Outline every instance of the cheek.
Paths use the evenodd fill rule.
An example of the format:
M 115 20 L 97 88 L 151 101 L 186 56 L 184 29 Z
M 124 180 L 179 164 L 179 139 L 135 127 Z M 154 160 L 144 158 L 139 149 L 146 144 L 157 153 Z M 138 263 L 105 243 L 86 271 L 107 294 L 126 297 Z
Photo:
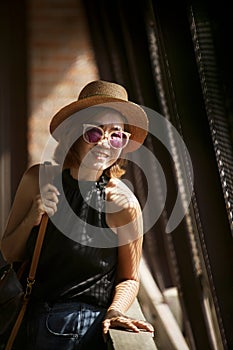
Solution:
M 79 159 L 83 159 L 88 152 L 93 148 L 93 146 L 85 142 L 81 136 L 76 142 L 74 147 L 75 151 L 79 158 Z

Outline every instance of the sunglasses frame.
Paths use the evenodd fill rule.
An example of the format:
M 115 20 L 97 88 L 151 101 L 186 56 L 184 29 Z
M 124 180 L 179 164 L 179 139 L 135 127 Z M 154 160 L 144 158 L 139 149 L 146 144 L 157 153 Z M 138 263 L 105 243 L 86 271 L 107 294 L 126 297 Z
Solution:
M 96 144 L 103 140 L 105 137 L 106 133 L 101 127 L 94 124 L 83 124 L 83 137 L 84 141 L 90 144 Z M 118 149 L 116 150 L 122 149 L 126 147 L 129 141 L 129 139 L 131 135 L 132 134 L 123 130 L 114 130 L 112 131 L 107 133 L 107 138 L 108 144 L 114 149 Z M 122 147 L 114 147 L 110 142 L 110 138 L 113 133 L 117 133 L 115 132 L 120 132 L 126 135 L 126 142 L 124 146 Z M 86 139 L 85 134 L 88 128 L 93 129 L 91 128 L 96 128 L 100 130 L 102 133 L 102 135 L 99 141 L 95 142 L 90 142 L 90 141 Z

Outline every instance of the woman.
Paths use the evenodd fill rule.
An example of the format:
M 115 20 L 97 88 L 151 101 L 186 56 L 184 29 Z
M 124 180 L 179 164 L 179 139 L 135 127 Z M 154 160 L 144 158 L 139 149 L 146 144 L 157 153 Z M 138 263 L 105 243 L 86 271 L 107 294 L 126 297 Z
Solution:
M 146 322 L 128 318 L 124 314 L 132 303 L 137 294 L 139 285 L 139 265 L 142 249 L 143 229 L 140 205 L 131 191 L 120 179 L 125 171 L 122 166 L 124 155 L 139 148 L 147 134 L 148 121 L 144 109 L 128 100 L 126 91 L 121 85 L 104 81 L 94 81 L 85 86 L 77 100 L 61 109 L 53 118 L 50 125 L 51 134 L 59 142 L 54 157 L 59 166 L 52 166 L 53 183 L 42 184 L 45 177 L 44 168 L 39 165 L 32 166 L 25 172 L 18 188 L 2 242 L 2 251 L 7 261 L 11 262 L 20 261 L 32 256 L 39 224 L 43 215 L 46 211 L 50 218 L 47 227 L 32 295 L 28 309 L 14 346 L 15 349 L 49 350 L 54 349 L 105 349 L 107 345 L 104 341 L 110 327 L 122 327 L 138 333 L 142 329 L 153 333 L 153 327 Z

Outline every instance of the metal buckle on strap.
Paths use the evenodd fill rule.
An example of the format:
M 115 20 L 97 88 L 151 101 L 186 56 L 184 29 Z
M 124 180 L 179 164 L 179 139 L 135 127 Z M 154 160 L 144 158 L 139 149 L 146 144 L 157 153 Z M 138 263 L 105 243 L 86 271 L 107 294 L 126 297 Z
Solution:
M 27 278 L 27 284 L 25 293 L 24 297 L 25 299 L 29 298 L 29 295 L 30 297 L 32 291 L 32 287 L 35 282 L 35 278 L 34 280 L 32 280 L 29 278 Z

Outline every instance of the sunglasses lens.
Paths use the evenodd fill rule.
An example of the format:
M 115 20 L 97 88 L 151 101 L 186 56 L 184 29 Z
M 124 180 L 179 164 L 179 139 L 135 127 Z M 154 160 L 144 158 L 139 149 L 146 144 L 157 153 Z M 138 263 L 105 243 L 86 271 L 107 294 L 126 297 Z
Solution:
M 128 138 L 126 134 L 122 132 L 118 131 L 120 132 L 113 132 L 110 137 L 110 139 L 109 141 L 112 147 L 117 149 L 124 148 L 126 145 L 128 141 Z
M 92 143 L 98 143 L 101 139 L 103 134 L 102 133 L 100 129 L 96 127 L 90 127 L 85 130 L 84 136 L 87 141 L 87 142 Z

